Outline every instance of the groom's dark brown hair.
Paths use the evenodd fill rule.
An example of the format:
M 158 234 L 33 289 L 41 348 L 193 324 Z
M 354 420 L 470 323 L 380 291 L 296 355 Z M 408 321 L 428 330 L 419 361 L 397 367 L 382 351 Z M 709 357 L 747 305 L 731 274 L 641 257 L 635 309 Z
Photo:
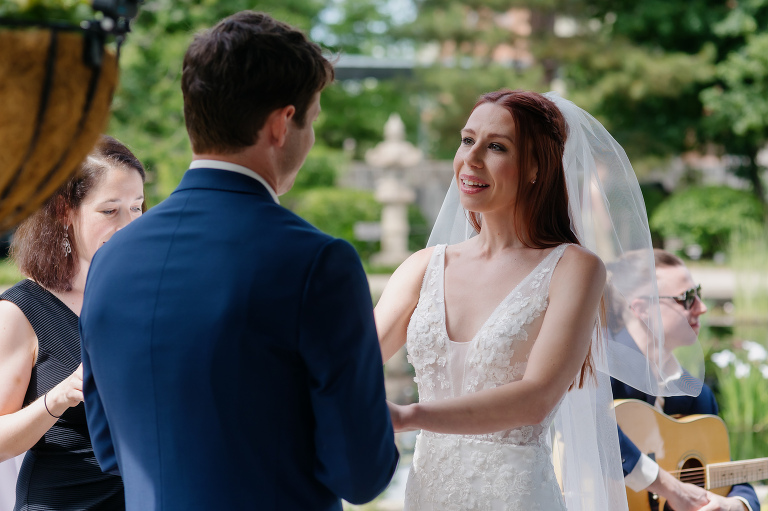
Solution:
M 293 119 L 301 128 L 305 123 L 307 110 L 314 95 L 335 79 L 332 64 L 322 54 L 320 47 L 307 39 L 302 32 L 263 13 L 243 11 L 222 20 L 211 29 L 197 35 L 187 51 L 183 61 L 182 84 L 185 120 L 193 151 L 198 154 L 210 153 L 225 154 L 236 152 L 255 143 L 259 132 L 271 111 L 290 105 L 297 109 Z

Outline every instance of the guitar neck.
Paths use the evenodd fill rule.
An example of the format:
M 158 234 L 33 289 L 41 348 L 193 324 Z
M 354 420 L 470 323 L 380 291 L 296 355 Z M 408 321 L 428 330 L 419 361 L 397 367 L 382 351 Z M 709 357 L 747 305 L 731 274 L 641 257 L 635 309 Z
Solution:
M 760 480 L 768 478 L 768 458 L 759 458 L 757 459 L 709 464 L 706 466 L 707 476 L 707 489 L 724 487 L 747 482 Z

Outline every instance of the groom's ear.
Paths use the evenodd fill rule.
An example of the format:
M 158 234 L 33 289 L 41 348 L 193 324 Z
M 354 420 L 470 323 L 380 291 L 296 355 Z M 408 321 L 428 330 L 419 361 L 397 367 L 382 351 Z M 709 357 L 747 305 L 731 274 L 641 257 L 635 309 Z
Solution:
M 277 109 L 270 113 L 265 124 L 265 128 L 264 132 L 270 137 L 270 142 L 279 147 L 283 147 L 287 138 L 287 133 L 296 111 L 294 105 L 290 105 Z

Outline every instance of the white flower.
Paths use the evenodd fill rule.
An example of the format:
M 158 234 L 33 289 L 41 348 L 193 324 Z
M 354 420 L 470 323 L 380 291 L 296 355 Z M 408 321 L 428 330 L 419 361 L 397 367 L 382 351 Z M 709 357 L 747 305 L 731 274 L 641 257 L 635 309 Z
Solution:
M 762 364 L 759 368 L 764 378 L 768 379 L 768 365 Z
M 768 356 L 768 352 L 762 345 L 752 341 L 744 341 L 741 346 L 748 351 L 748 361 L 764 361 Z
M 746 377 L 750 374 L 750 367 L 748 364 L 738 361 L 736 361 L 735 365 L 735 369 L 734 373 L 736 377 L 740 379 Z
M 736 358 L 735 354 L 729 350 L 725 350 L 712 354 L 711 357 L 712 362 L 722 369 L 735 362 Z

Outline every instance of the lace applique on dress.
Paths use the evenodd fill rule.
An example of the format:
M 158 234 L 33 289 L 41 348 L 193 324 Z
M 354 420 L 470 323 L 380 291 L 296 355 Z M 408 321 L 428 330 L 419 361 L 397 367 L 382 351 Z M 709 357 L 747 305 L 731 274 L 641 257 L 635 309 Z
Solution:
M 415 369 L 420 401 L 424 402 L 449 398 L 499 386 L 522 379 L 535 338 L 529 337 L 528 326 L 547 310 L 550 276 L 568 245 L 558 246 L 501 302 L 471 341 L 460 343 L 449 340 L 445 325 L 444 280 L 445 245 L 437 245 L 426 271 L 418 303 L 407 328 L 408 359 Z M 565 506 L 554 472 L 548 438 L 549 427 L 557 411 L 557 406 L 541 423 L 483 435 L 447 435 L 423 431 L 419 435 L 406 491 L 406 510 L 564 510 Z

